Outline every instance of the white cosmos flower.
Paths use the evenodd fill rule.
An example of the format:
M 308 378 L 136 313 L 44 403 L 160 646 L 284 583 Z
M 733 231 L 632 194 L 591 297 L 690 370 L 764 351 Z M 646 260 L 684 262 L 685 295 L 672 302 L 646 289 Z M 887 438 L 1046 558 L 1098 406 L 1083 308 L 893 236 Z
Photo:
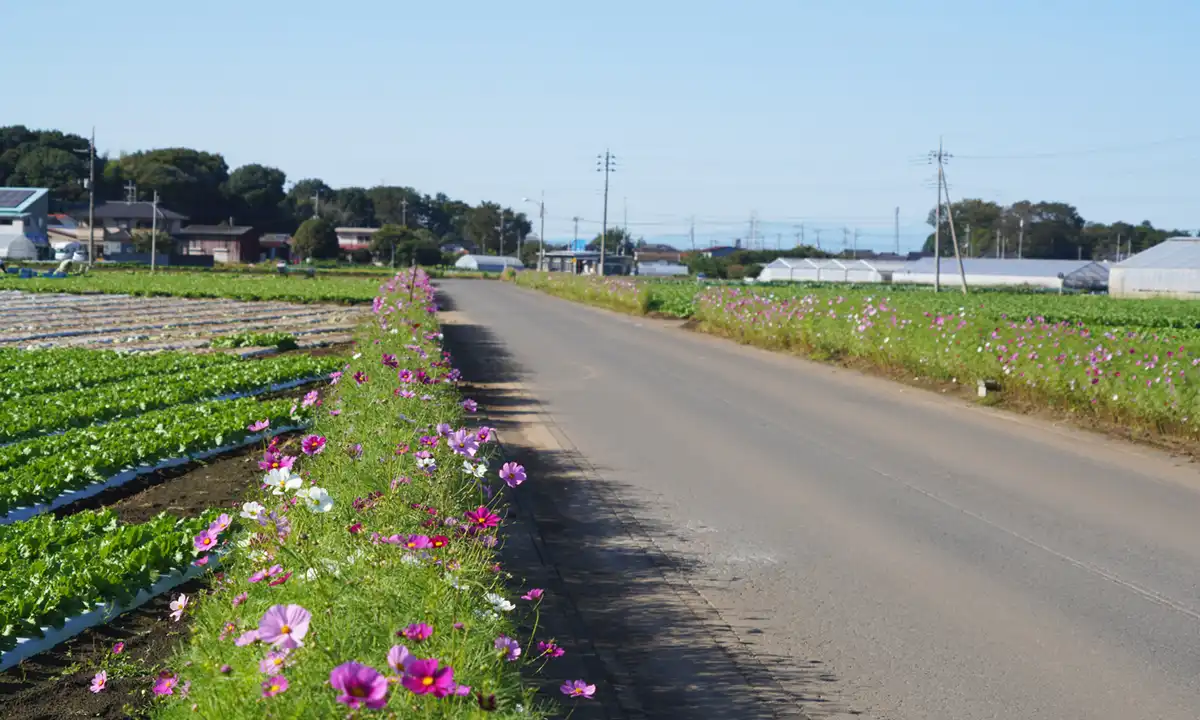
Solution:
M 485 599 L 493 606 L 496 611 L 503 612 L 508 612 L 515 609 L 515 605 L 503 597 L 495 593 L 485 593 Z
M 238 514 L 242 517 L 257 521 L 262 518 L 266 510 L 264 506 L 257 502 L 252 501 L 243 504 L 242 511 Z
M 314 486 L 298 492 L 296 496 L 301 498 L 311 511 L 321 513 L 327 512 L 332 509 L 334 502 L 330 495 L 322 488 Z
M 281 468 L 277 468 L 269 471 L 264 478 L 263 482 L 271 488 L 274 495 L 282 495 L 289 490 L 297 490 L 303 486 L 303 479 L 292 473 L 289 469 Z
M 477 478 L 482 478 L 486 475 L 487 469 L 487 462 L 480 462 L 476 464 L 471 463 L 469 460 L 464 460 L 463 465 L 463 472 Z
M 304 578 L 309 581 L 315 580 L 318 576 L 317 570 L 313 568 L 309 568 L 304 575 Z

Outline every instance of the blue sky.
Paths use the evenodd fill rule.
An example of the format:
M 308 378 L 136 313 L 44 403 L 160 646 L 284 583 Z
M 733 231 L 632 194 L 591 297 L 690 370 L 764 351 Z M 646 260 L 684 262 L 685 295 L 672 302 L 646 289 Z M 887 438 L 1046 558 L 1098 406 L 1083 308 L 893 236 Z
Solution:
M 943 137 L 953 158 L 947 168 L 953 198 L 1059 200 L 1074 203 L 1085 217 L 1200 229 L 1195 173 L 1200 166 L 1198 4 L 1195 0 L 821 1 L 799 0 L 611 0 L 602 3 L 366 0 L 316 4 L 300 0 L 209 0 L 203 3 L 51 1 L 12 3 L 3 10 L 6 54 L 23 73 L 22 91 L 0 103 L 0 121 L 86 133 L 95 124 L 98 146 L 111 154 L 168 145 L 222 152 L 232 167 L 254 161 L 281 167 L 291 179 L 319 177 L 332 185 L 403 184 L 476 202 L 485 198 L 515 206 L 545 190 L 548 238 L 570 238 L 578 214 L 582 235 L 598 232 L 602 201 L 595 157 L 607 147 L 619 158 L 610 196 L 609 223 L 621 224 L 625 207 L 632 233 L 686 244 L 689 218 L 695 216 L 698 244 L 746 236 L 754 212 L 769 243 L 793 241 L 803 223 L 806 240 L 840 248 L 845 228 L 860 230 L 860 247 L 891 248 L 894 207 L 900 207 L 903 247 L 918 245 L 935 195 L 931 168 L 919 160 Z

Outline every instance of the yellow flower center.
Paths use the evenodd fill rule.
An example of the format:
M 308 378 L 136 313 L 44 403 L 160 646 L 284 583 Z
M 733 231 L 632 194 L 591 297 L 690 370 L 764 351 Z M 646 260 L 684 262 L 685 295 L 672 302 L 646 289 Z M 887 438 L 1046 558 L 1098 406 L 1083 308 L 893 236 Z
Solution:
M 422 682 L 423 686 L 431 686 L 434 682 L 434 678 L 431 676 L 427 676 L 422 678 Z
M 279 692 L 281 688 L 280 684 L 274 683 L 270 686 L 270 691 L 273 692 Z
M 290 626 L 285 624 L 285 625 L 281 626 L 280 631 L 283 634 L 290 634 L 291 630 Z

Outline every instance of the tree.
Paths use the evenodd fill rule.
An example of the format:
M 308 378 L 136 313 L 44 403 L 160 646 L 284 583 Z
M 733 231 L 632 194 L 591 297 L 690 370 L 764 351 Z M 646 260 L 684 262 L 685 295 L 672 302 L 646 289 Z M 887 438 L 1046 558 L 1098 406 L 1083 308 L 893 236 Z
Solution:
M 241 222 L 265 231 L 292 230 L 284 212 L 284 202 L 286 195 L 283 188 L 286 181 L 286 174 L 278 169 L 258 164 L 249 164 L 238 168 L 230 173 L 225 189 L 233 207 L 235 217 Z
M 164 231 L 153 232 L 149 230 L 133 230 L 131 234 L 131 242 L 134 252 L 141 253 L 149 253 L 153 250 L 160 254 L 170 254 L 174 252 L 176 247 L 176 242 L 174 238 Z
M 112 184 L 131 182 L 138 186 L 139 196 L 148 196 L 151 191 L 158 190 L 162 206 L 187 216 L 192 223 L 216 223 L 229 220 L 235 210 L 224 191 L 229 176 L 227 164 L 221 155 L 187 148 L 166 148 L 137 152 L 123 156 L 105 168 L 105 177 Z
M 309 178 L 298 181 L 288 190 L 285 201 L 286 213 L 289 217 L 290 223 L 294 226 L 314 216 L 315 205 L 314 198 L 319 195 L 322 206 L 333 198 L 334 190 L 321 180 Z
M 607 231 L 604 246 L 606 254 L 632 254 L 636 246 L 631 237 L 624 228 L 616 227 L 609 227 Z M 593 251 L 599 251 L 601 247 L 601 234 L 597 233 L 593 240 L 586 245 L 587 249 Z
M 334 191 L 327 207 L 322 201 L 322 214 L 328 216 L 336 223 L 344 226 L 359 227 L 373 227 L 376 222 L 374 207 L 367 190 L 360 187 L 350 187 Z
M 337 257 L 339 251 L 337 238 L 333 223 L 324 218 L 309 218 L 300 225 L 292 239 L 292 249 L 299 257 L 321 259 L 333 259 Z

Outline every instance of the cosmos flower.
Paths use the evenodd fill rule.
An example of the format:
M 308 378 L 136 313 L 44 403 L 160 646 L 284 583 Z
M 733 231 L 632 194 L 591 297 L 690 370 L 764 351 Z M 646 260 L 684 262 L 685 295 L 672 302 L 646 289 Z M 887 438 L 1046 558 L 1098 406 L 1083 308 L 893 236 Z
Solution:
M 354 710 L 364 706 L 370 709 L 379 709 L 385 706 L 387 702 L 388 683 L 385 677 L 372 667 L 355 662 L 347 662 L 331 670 L 329 681 L 333 688 L 340 692 L 336 702 L 346 704 Z
M 595 685 L 589 684 L 582 680 L 569 681 L 560 686 L 560 690 L 563 694 L 568 696 L 589 699 L 593 697 L 596 689 Z
M 107 672 L 102 670 L 100 672 L 96 673 L 92 679 L 89 690 L 93 693 L 99 693 L 107 688 L 108 680 Z
M 303 638 L 307 634 L 312 614 L 300 605 L 290 604 L 288 605 L 276 605 L 269 608 L 260 620 L 258 628 L 258 638 L 264 642 L 281 648 L 292 649 L 303 645 Z

